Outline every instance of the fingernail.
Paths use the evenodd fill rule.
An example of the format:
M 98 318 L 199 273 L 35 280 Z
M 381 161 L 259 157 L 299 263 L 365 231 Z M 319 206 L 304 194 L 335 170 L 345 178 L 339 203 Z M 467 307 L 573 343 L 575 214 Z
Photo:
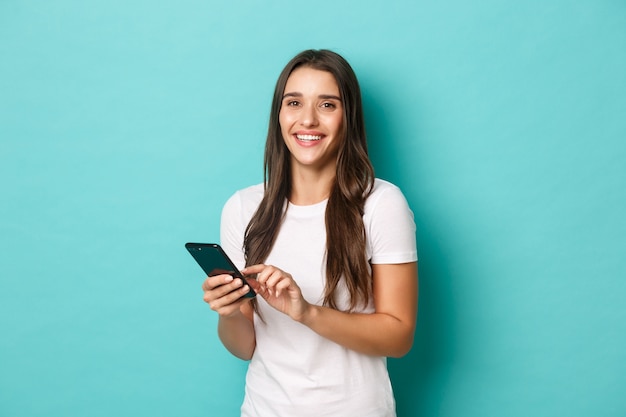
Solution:
M 233 281 L 233 277 L 232 276 L 229 276 L 225 277 L 224 281 L 228 283 L 229 282 Z

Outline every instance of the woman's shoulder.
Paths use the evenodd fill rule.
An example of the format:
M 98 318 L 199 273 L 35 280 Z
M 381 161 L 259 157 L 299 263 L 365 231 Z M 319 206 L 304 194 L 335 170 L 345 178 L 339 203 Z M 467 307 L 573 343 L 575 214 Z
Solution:
M 252 185 L 242 189 L 236 191 L 233 196 L 238 196 L 246 199 L 250 198 L 254 199 L 258 198 L 262 198 L 264 194 L 264 186 L 263 182 L 258 184 Z
M 264 187 L 263 183 L 260 183 L 238 190 L 228 198 L 225 204 L 225 208 L 232 208 L 237 207 L 240 209 L 244 209 L 256 208 L 262 199 L 264 194 Z
M 395 189 L 399 190 L 399 187 L 389 181 L 378 178 L 374 178 L 374 190 L 375 190 Z
M 376 179 L 372 193 L 366 201 L 363 218 L 367 239 L 367 251 L 372 263 L 383 264 L 392 264 L 416 261 L 417 257 L 415 238 L 416 227 L 413 213 L 408 204 L 407 200 L 399 187 L 387 181 Z
M 365 214 L 370 213 L 377 210 L 377 208 L 384 207 L 391 205 L 397 205 L 406 206 L 407 204 L 405 196 L 399 187 L 388 181 L 377 178 L 376 177 L 372 190 L 365 203 Z
M 374 200 L 385 194 L 403 195 L 403 194 L 399 187 L 392 183 L 388 181 L 379 178 L 375 178 L 373 186 L 372 191 L 369 197 Z

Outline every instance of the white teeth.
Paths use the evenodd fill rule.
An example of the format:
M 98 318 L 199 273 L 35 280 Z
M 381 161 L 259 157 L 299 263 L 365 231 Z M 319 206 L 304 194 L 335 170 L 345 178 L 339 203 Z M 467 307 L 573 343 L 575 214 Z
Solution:
M 297 140 L 308 141 L 316 141 L 321 139 L 322 137 L 323 136 L 309 135 L 297 135 L 295 136 L 299 139 Z

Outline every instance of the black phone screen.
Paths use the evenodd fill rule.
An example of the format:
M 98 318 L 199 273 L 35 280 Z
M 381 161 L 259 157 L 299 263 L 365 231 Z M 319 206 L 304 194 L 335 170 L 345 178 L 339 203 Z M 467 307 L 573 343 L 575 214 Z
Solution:
M 210 243 L 186 243 L 185 247 L 208 276 L 227 274 L 237 278 L 240 278 L 248 282 L 254 278 L 245 278 L 218 244 Z M 256 294 L 252 288 L 256 283 L 255 281 L 251 286 L 249 282 L 250 291 L 244 297 L 254 297 Z

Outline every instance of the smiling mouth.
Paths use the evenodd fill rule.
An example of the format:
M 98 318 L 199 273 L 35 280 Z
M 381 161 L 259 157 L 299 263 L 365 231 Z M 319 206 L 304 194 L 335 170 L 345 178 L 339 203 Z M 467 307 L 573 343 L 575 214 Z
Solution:
M 317 141 L 322 139 L 322 136 L 320 135 L 297 135 L 299 134 L 295 135 L 298 140 L 303 141 Z

